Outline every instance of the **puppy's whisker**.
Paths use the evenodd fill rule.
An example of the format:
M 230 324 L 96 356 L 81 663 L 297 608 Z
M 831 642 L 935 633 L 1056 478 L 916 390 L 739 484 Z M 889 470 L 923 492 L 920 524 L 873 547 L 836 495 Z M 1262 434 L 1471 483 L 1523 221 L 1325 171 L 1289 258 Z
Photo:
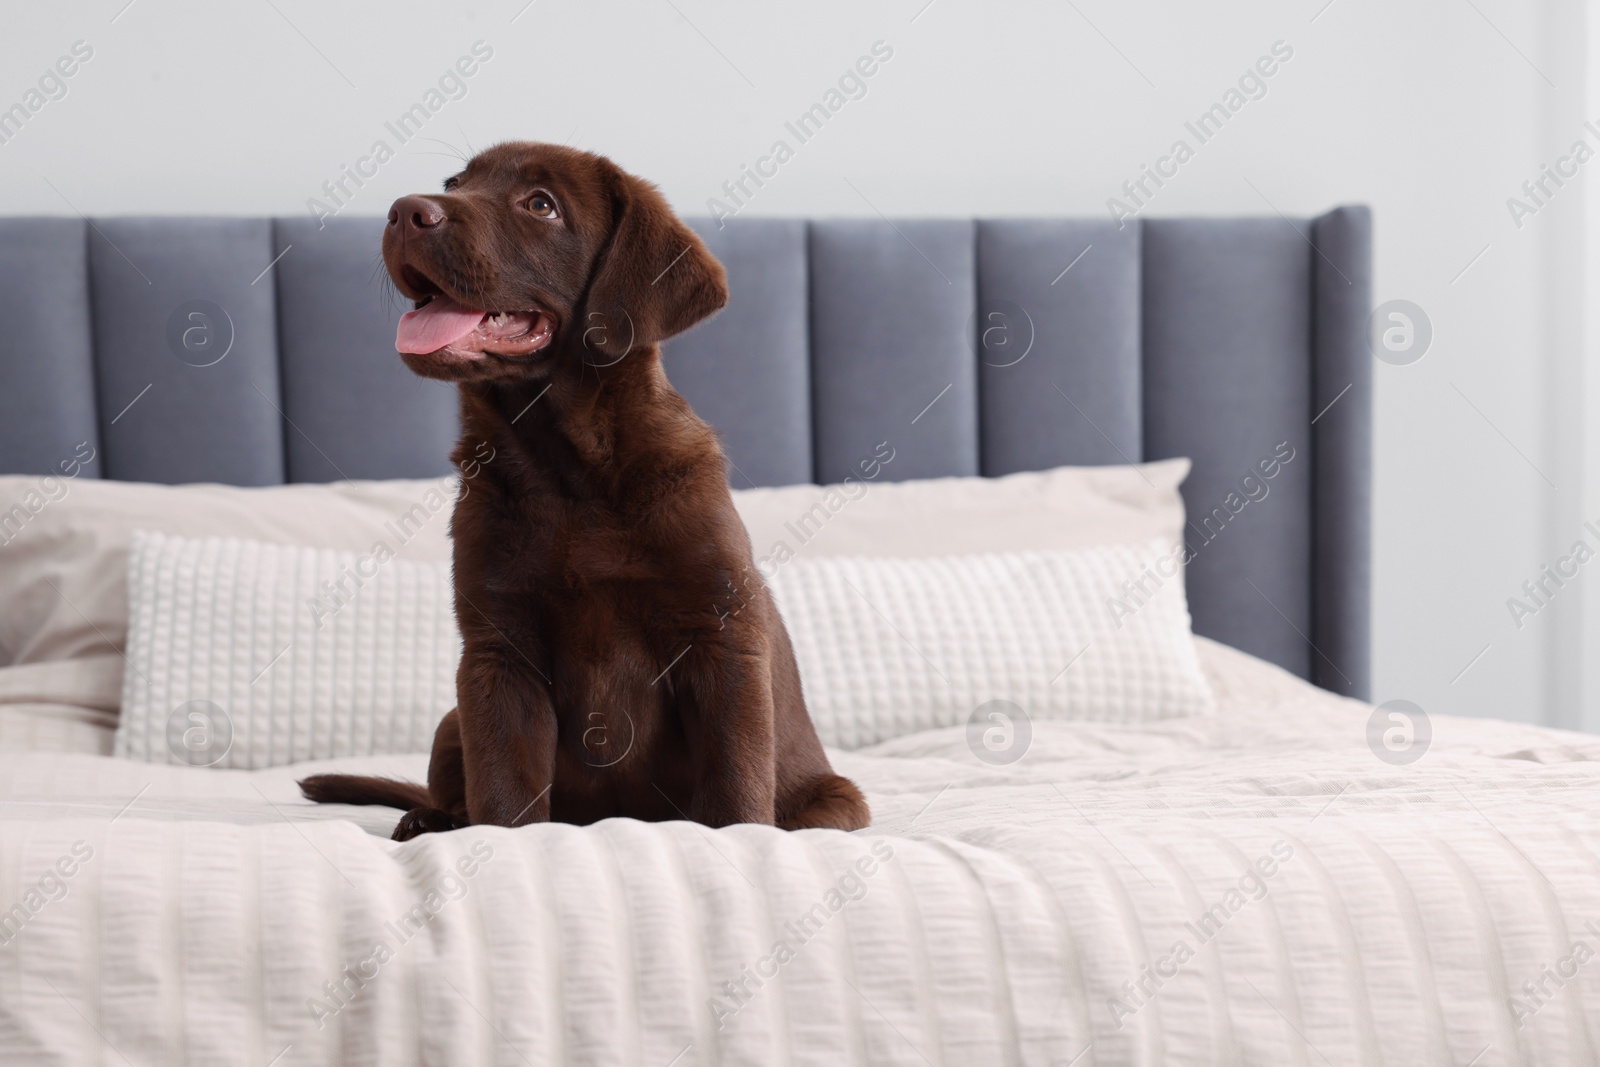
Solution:
M 401 294 L 388 273 L 380 250 L 375 257 L 374 266 L 367 283 L 369 287 L 376 284 L 380 299 L 386 311 L 405 310 L 403 294 Z
M 450 150 L 451 156 L 466 164 L 470 161 L 468 156 L 462 154 L 461 149 L 449 142 L 437 138 L 429 137 L 420 137 L 419 139 L 432 142 L 440 145 Z

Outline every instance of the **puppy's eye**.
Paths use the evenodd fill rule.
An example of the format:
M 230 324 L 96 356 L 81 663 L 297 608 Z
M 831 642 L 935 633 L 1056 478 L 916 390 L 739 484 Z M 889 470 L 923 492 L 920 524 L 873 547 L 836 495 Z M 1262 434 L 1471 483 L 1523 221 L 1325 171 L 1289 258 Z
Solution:
M 460 178 L 457 176 L 453 176 L 444 180 L 443 187 L 444 191 L 448 192 L 454 190 L 460 183 Z
M 558 212 L 554 200 L 546 193 L 542 191 L 537 191 L 528 199 L 526 206 L 530 212 L 542 218 L 553 219 L 558 217 Z

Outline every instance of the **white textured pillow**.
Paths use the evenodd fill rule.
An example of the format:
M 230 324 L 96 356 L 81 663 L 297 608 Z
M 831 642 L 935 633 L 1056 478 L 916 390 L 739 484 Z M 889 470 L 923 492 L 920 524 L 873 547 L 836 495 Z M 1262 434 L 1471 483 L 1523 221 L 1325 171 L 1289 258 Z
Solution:
M 449 568 L 358 554 L 227 539 L 194 540 L 137 532 L 131 546 L 129 642 L 115 754 L 146 761 L 256 768 L 345 755 L 426 751 L 439 718 L 454 704 L 454 675 L 461 642 L 452 616 Z M 1011 700 L 1027 718 L 1133 722 L 1206 714 L 1212 703 L 1194 651 L 1180 570 L 1171 545 L 1152 541 L 1085 549 L 896 559 L 853 557 L 792 560 L 769 578 L 795 646 L 808 704 L 824 743 L 848 749 L 922 729 L 960 724 L 991 700 Z
M 808 707 L 825 745 L 853 748 L 923 729 L 961 724 L 991 700 L 1012 701 L 1028 719 L 1067 719 L 1133 722 L 1208 714 L 1213 704 L 1195 652 L 1179 561 L 1170 541 L 1072 550 L 917 558 L 798 558 L 771 573 L 769 580 L 795 647 Z
M 130 619 L 121 716 L 114 743 L 115 755 L 152 762 L 256 768 L 348 755 L 428 751 L 436 724 L 455 703 L 455 669 L 461 646 L 451 607 L 449 565 L 409 563 L 380 551 L 362 554 L 221 538 L 193 540 L 137 531 L 132 537 L 128 573 Z

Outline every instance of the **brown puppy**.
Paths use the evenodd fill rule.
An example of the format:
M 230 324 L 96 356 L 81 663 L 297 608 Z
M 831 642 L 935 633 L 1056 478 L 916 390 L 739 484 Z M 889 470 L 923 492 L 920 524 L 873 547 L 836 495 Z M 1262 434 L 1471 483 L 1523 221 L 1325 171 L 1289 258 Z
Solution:
M 383 239 L 384 261 L 397 287 L 418 306 L 403 318 L 396 346 L 415 373 L 459 383 L 463 433 L 452 459 L 475 472 L 452 517 L 456 614 L 465 644 L 457 678 L 458 705 L 437 728 L 426 788 L 386 779 L 315 775 L 300 784 L 311 800 L 405 807 L 395 839 L 473 824 L 517 825 L 552 820 L 584 824 L 608 817 L 857 829 L 869 824 L 869 809 L 855 785 L 833 773 L 807 713 L 788 634 L 752 559 L 748 538 L 730 499 L 721 446 L 663 375 L 657 344 L 720 309 L 728 297 L 722 268 L 652 186 L 600 157 L 554 145 L 511 142 L 479 154 L 435 196 L 408 196 L 394 203 Z

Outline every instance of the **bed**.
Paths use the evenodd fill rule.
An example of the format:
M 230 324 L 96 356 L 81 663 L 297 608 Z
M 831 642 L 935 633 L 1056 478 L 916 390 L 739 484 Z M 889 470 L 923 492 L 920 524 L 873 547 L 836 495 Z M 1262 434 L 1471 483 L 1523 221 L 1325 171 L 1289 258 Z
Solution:
M 305 805 L 293 779 L 329 768 L 422 778 L 426 756 L 404 751 L 249 769 L 174 766 L 105 756 L 122 653 L 1 669 L 0 794 L 0 991 L 0 1046 L 16 1063 L 384 1063 L 1547 1063 L 1594 1062 L 1600 916 L 1593 738 L 1533 727 L 1371 707 L 1369 696 L 1370 217 L 1343 207 L 1315 219 L 894 221 L 737 221 L 696 225 L 730 270 L 734 299 L 726 314 L 668 345 L 668 375 L 725 437 L 735 487 L 840 482 L 886 432 L 894 436 L 893 481 L 1191 458 L 1181 496 L 1200 551 L 1185 571 L 1195 650 L 1215 711 L 1140 723 L 1036 720 L 1026 758 L 998 766 L 976 759 L 967 727 L 947 724 L 829 753 L 870 798 L 875 824 L 856 835 L 613 820 L 590 827 L 476 828 L 392 844 L 393 811 Z M 98 219 L 0 221 L 0 276 L 27 310 L 0 341 L 0 463 L 36 475 L 92 442 L 85 478 L 255 486 L 438 476 L 453 432 L 451 396 L 402 374 L 386 345 L 397 312 L 372 283 L 376 221 Z M 1280 440 L 1302 447 L 1253 512 L 1205 526 L 1243 474 Z M 228 349 L 175 357 L 167 329 L 197 307 Z M 45 678 L 85 707 L 80 717 L 36 714 Z

